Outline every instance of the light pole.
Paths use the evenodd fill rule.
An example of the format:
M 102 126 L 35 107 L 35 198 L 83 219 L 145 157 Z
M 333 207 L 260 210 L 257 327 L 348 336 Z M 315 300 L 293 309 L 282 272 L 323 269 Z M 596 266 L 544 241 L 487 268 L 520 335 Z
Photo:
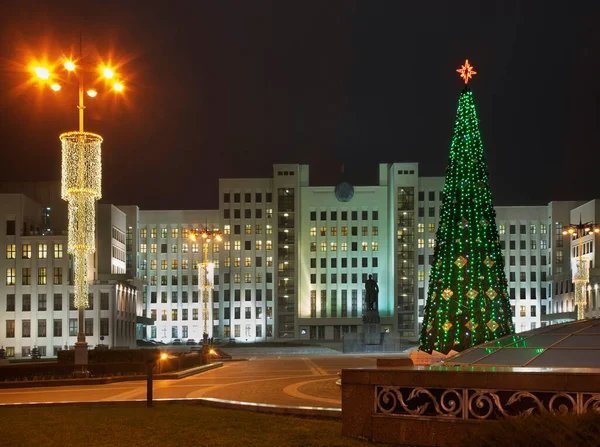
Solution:
M 209 306 L 211 291 L 213 287 L 213 282 L 214 270 L 210 269 L 210 265 L 208 257 L 210 242 L 217 243 L 222 242 L 222 237 L 220 232 L 215 230 L 210 231 L 206 228 L 202 230 L 192 230 L 189 238 L 193 241 L 202 241 L 202 250 L 203 256 L 202 261 L 199 265 L 199 290 L 202 294 L 203 312 L 203 333 L 202 352 L 206 355 L 208 348 L 208 332 Z
M 95 71 L 81 56 L 78 60 L 65 59 L 63 66 L 68 75 L 73 74 L 78 79 L 78 106 L 79 130 L 61 134 L 62 156 L 61 197 L 68 202 L 68 253 L 73 256 L 74 287 L 74 304 L 79 313 L 77 341 L 75 347 L 75 364 L 87 365 L 88 361 L 87 344 L 85 338 L 85 324 L 84 311 L 88 304 L 87 260 L 89 255 L 95 253 L 95 205 L 97 200 L 101 198 L 101 144 L 104 139 L 99 135 L 84 131 L 84 73 Z M 55 92 L 61 91 L 62 86 L 58 76 L 46 67 L 36 66 L 33 71 L 38 79 L 49 86 Z M 122 83 L 115 80 L 115 72 L 107 66 L 100 66 L 99 71 L 107 81 L 112 83 L 112 89 L 116 92 L 122 92 L 124 88 Z M 86 94 L 91 98 L 95 98 L 98 94 L 97 90 L 90 88 Z
M 585 294 L 587 289 L 587 285 L 589 281 L 589 271 L 587 262 L 583 257 L 583 237 L 591 233 L 591 235 L 600 233 L 600 229 L 592 222 L 581 223 L 581 217 L 579 224 L 573 224 L 563 227 L 562 234 L 578 238 L 579 240 L 578 260 L 576 264 L 576 269 L 573 273 L 573 281 L 575 285 L 575 302 L 577 306 L 577 320 L 581 320 L 585 318 Z

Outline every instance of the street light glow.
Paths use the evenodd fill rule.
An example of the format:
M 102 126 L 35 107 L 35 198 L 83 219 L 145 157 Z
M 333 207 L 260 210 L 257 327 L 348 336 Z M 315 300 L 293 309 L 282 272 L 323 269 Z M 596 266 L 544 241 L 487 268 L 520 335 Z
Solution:
M 35 67 L 33 70 L 38 78 L 44 80 L 48 80 L 50 76 L 50 73 L 48 69 L 44 67 Z
M 160 360 L 166 360 L 168 356 L 166 353 L 162 353 L 160 358 L 162 359 Z
M 56 92 L 60 91 L 61 89 L 61 88 L 60 84 L 54 83 L 51 85 L 51 89 Z
M 74 63 L 73 62 L 69 60 L 64 63 L 64 68 L 69 71 L 74 71 L 76 67 Z
M 89 97 L 93 98 L 97 96 L 97 91 L 93 89 L 89 89 L 87 92 L 88 96 L 91 96 Z
M 113 87 L 115 91 L 120 92 L 124 89 L 124 87 L 121 83 L 117 82 L 113 84 Z
M 107 67 L 106 66 L 103 70 L 103 76 L 108 79 L 109 79 L 113 78 L 114 74 L 113 70 Z

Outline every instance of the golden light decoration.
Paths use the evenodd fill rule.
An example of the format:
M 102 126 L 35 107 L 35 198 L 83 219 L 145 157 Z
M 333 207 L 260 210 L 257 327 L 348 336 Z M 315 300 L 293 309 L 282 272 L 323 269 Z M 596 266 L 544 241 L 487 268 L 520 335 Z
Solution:
M 113 87 L 115 91 L 119 92 L 123 91 L 124 87 L 122 83 L 117 82 L 113 84 Z
M 76 67 L 74 63 L 73 62 L 69 60 L 64 63 L 64 68 L 69 71 L 74 71 Z
M 95 201 L 101 198 L 101 147 L 102 139 L 99 135 L 87 132 L 69 132 L 60 135 L 62 146 L 62 174 L 61 195 L 62 199 L 68 201 L 68 253 L 73 254 L 73 266 L 75 285 L 75 307 L 88 307 L 87 256 L 95 251 Z
M 93 98 L 97 96 L 97 91 L 93 89 L 89 89 L 86 93 L 92 98 Z
M 48 69 L 44 67 L 34 67 L 33 70 L 36 76 L 40 79 L 44 80 L 48 80 L 50 77 L 50 73 Z
M 57 83 L 54 83 L 50 86 L 53 91 L 57 92 L 61 90 L 61 85 Z
M 469 81 L 477 72 L 473 70 L 473 66 L 470 65 L 468 59 L 466 59 L 465 64 L 460 67 L 462 68 L 455 70 L 459 73 L 461 73 L 460 77 L 465 81 L 465 84 L 468 84 Z
M 113 70 L 107 67 L 106 66 L 103 70 L 103 76 L 108 79 L 109 79 L 113 78 L 114 74 Z

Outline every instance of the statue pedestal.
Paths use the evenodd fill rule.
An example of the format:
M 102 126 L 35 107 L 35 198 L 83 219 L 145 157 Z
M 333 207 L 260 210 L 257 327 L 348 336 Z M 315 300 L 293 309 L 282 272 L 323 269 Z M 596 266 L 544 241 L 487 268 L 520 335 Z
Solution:
M 380 345 L 382 337 L 380 326 L 380 318 L 377 310 L 370 311 L 366 310 L 363 316 L 363 330 L 364 340 L 365 344 L 370 345 Z

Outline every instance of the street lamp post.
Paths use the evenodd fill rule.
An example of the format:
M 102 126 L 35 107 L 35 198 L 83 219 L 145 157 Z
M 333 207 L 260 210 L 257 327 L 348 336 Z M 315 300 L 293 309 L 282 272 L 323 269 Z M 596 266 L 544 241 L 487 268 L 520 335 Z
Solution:
M 208 351 L 208 332 L 209 310 L 210 297 L 213 286 L 213 279 L 214 271 L 210 271 L 209 254 L 209 246 L 211 242 L 215 243 L 222 242 L 222 237 L 220 232 L 215 230 L 210 231 L 206 228 L 202 230 L 192 230 L 190 237 L 193 241 L 201 240 L 202 244 L 202 250 L 203 256 L 202 261 L 199 265 L 199 289 L 202 293 L 203 313 L 203 331 L 202 352 L 206 355 Z
M 585 305 L 586 301 L 585 296 L 589 279 L 589 271 L 587 262 L 583 257 L 583 237 L 589 234 L 596 234 L 600 233 L 600 229 L 592 222 L 581 223 L 581 218 L 579 224 L 573 224 L 563 227 L 562 234 L 571 236 L 579 239 L 578 261 L 576 263 L 576 268 L 573 273 L 573 282 L 575 286 L 575 302 L 577 306 L 577 320 L 581 320 L 585 318 Z
M 81 56 L 78 61 L 66 60 L 63 65 L 64 69 L 78 78 L 78 106 L 79 130 L 61 134 L 62 156 L 61 198 L 68 202 L 68 253 L 73 256 L 74 287 L 74 304 L 78 311 L 78 334 L 75 349 L 75 364 L 87 366 L 88 360 L 87 345 L 85 335 L 85 324 L 84 311 L 88 304 L 87 260 L 89 255 L 95 253 L 95 209 L 96 201 L 101 198 L 101 144 L 104 139 L 99 135 L 84 131 L 84 73 L 93 71 Z M 47 68 L 37 66 L 32 69 L 39 80 L 50 85 L 51 89 L 55 92 L 61 91 L 62 87 L 57 75 Z M 123 91 L 123 83 L 114 80 L 115 74 L 113 70 L 101 65 L 100 70 L 105 79 L 112 82 L 112 89 L 117 92 Z M 96 97 L 98 93 L 95 89 L 89 88 L 86 94 L 91 98 Z

